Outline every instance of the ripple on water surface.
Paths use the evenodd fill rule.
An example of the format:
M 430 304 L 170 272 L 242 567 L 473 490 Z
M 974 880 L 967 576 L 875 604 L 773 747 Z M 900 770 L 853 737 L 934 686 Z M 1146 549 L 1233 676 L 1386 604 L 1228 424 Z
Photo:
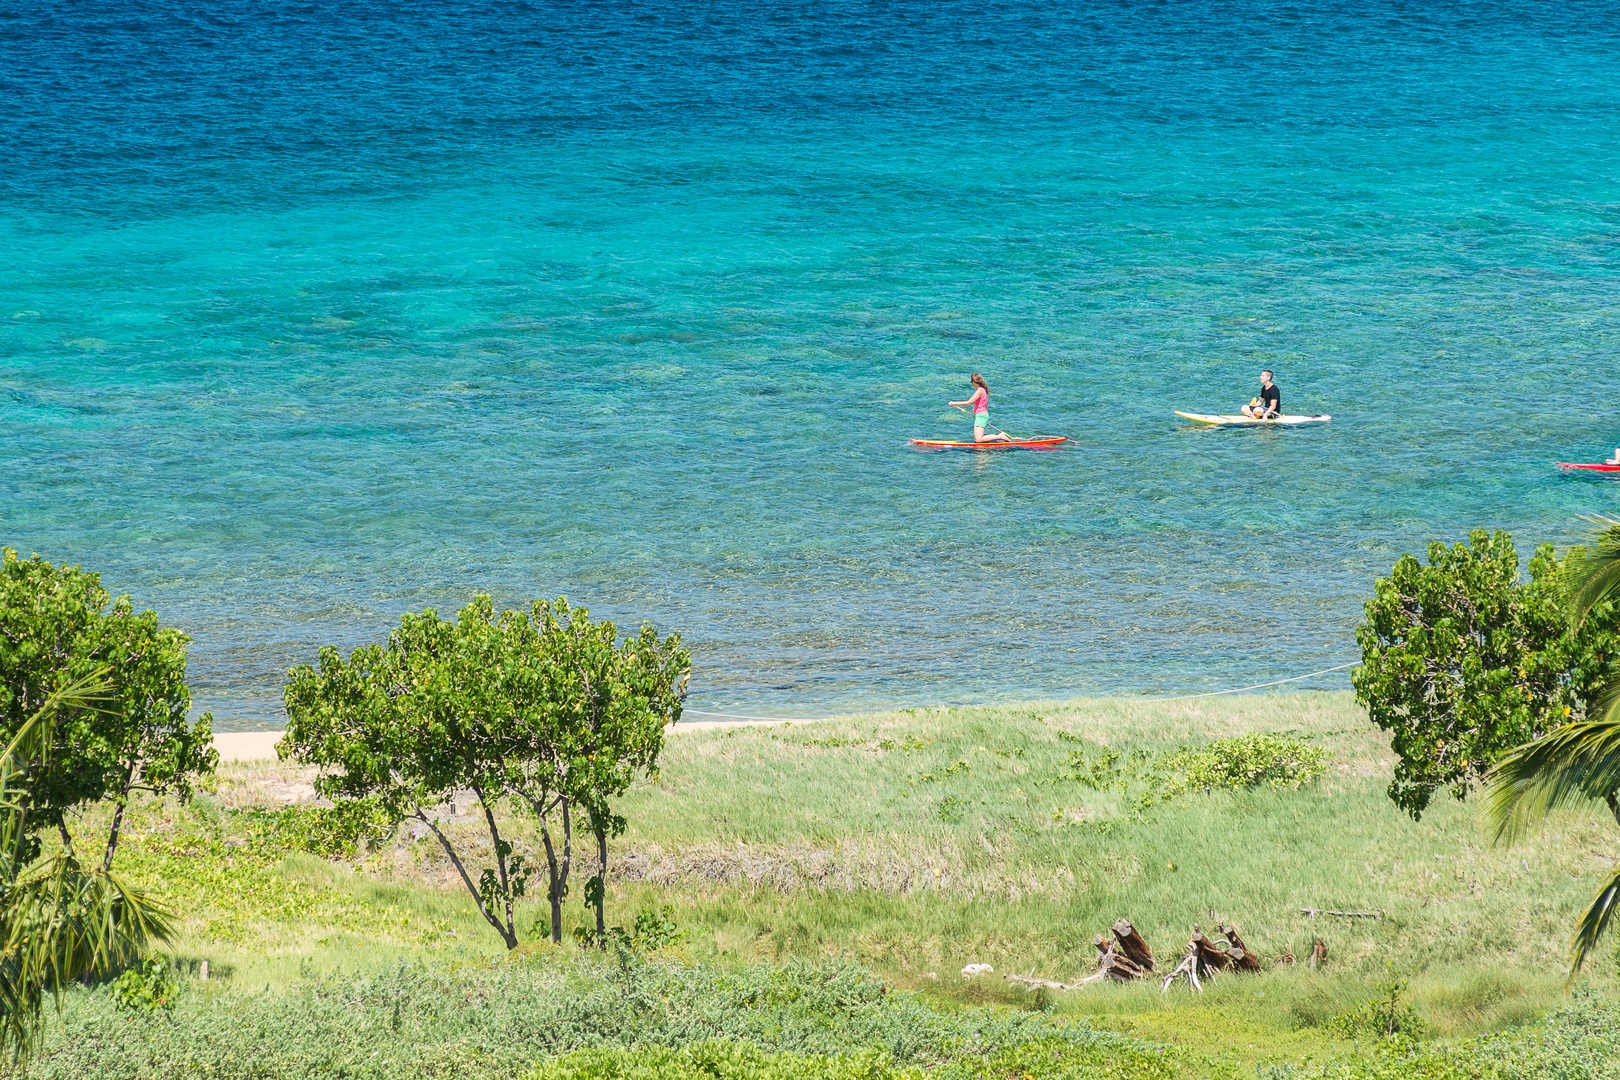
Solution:
M 452 610 L 480 589 L 509 604 L 562 593 L 604 615 L 683 630 L 694 650 L 696 708 L 790 712 L 1062 694 L 1212 689 L 1327 667 L 1351 657 L 1361 599 L 1398 554 L 1481 525 L 1567 543 L 1582 512 L 1613 511 L 1620 487 L 1552 473 L 1552 459 L 1594 459 L 1616 445 L 1620 54 L 1607 5 L 1305 6 L 1192 5 L 1057 12 L 1038 5 L 724 6 L 554 4 L 535 8 L 314 5 L 297 14 L 243 1 L 198 18 L 177 4 L 86 5 L 13 13 L 0 24 L 0 73 L 16 122 L 0 131 L 0 425 L 0 543 L 89 566 L 193 634 L 196 696 L 232 724 L 274 723 L 280 674 L 322 644 L 373 641 L 407 608 Z M 974 369 L 991 381 L 994 424 L 1078 440 L 1052 453 L 914 453 L 906 437 L 967 435 L 953 409 Z M 1259 367 L 1275 368 L 1289 410 L 1333 413 L 1321 430 L 1201 431 L 1177 424 L 1171 409 L 1229 410 L 1249 396 Z

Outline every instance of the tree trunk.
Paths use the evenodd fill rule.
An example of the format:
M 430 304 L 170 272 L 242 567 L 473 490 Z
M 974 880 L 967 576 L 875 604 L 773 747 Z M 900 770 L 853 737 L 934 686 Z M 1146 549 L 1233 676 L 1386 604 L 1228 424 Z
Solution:
M 478 799 L 483 810 L 495 853 L 504 909 L 505 925 L 504 937 L 511 941 L 516 941 L 513 907 L 507 857 L 509 846 L 503 843 L 491 808 L 479 787 L 473 787 L 473 792 Z
M 1197 954 L 1197 970 L 1199 975 L 1205 977 L 1230 968 L 1232 959 L 1227 952 L 1200 932 L 1195 929 L 1188 947 Z
M 122 819 L 125 811 L 127 796 L 126 791 L 124 799 L 117 800 L 109 831 L 109 837 L 101 869 L 105 873 L 110 871 L 119 837 Z
M 109 872 L 120 837 L 121 825 L 131 790 L 136 782 L 139 766 L 139 761 L 132 761 L 128 766 L 120 798 L 116 802 L 102 867 L 104 873 Z
M 605 894 L 607 878 L 607 862 L 608 858 L 607 837 L 605 828 L 600 826 L 595 829 L 599 861 L 599 883 L 595 915 L 597 940 L 600 948 L 605 948 Z
M 553 942 L 560 944 L 562 940 L 562 904 L 566 895 L 571 863 L 571 808 L 567 798 L 559 798 L 563 826 L 562 849 L 560 858 L 552 838 L 551 832 L 542 815 L 541 822 L 541 836 L 546 855 L 548 868 L 548 898 L 550 902 Z
M 515 935 L 508 926 L 503 926 L 499 919 L 486 907 L 477 887 L 470 876 L 454 847 L 420 807 L 414 807 L 415 816 L 423 822 L 436 836 L 454 865 L 473 898 L 480 913 L 486 920 L 501 936 L 509 950 L 517 948 L 518 942 Z

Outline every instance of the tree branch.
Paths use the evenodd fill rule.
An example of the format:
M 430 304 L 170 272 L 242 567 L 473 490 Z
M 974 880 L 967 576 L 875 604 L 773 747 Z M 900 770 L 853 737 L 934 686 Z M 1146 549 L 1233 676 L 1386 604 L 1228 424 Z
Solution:
M 490 806 L 480 787 L 475 785 L 471 788 L 478 799 L 483 810 L 495 853 L 503 900 L 507 927 L 507 931 L 515 937 L 513 910 L 506 855 L 503 849 L 500 834 Z
M 109 831 L 108 840 L 102 865 L 102 872 L 106 873 L 110 871 L 119 840 L 122 821 L 133 786 L 138 777 L 140 766 L 139 759 L 134 759 L 128 765 L 121 795 L 117 800 Z
M 430 829 L 439 841 L 454 865 L 473 898 L 480 913 L 486 920 L 502 937 L 509 948 L 516 948 L 517 942 L 515 938 L 486 907 L 477 889 L 457 852 L 435 823 L 427 815 L 418 804 L 413 808 L 416 816 Z

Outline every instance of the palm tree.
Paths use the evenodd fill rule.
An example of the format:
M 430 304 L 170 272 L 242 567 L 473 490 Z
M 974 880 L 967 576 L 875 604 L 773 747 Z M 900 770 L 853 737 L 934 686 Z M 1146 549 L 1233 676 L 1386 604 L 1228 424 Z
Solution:
M 56 720 L 68 711 L 106 708 L 112 693 L 103 670 L 59 689 L 31 716 L 0 755 L 0 1045 L 15 1060 L 26 1056 L 36 1045 L 43 1026 L 43 1005 L 48 995 L 59 1004 L 62 991 L 76 981 L 102 977 L 132 963 L 153 940 L 167 940 L 170 933 L 166 913 L 98 867 L 85 868 L 68 848 L 43 856 L 30 823 L 29 781 L 51 754 Z
M 1507 754 L 1486 777 L 1489 816 L 1497 841 L 1513 840 L 1532 822 L 1558 807 L 1583 798 L 1605 802 L 1620 824 L 1620 670 L 1616 670 L 1583 719 L 1565 724 Z M 1579 626 L 1599 603 L 1620 600 L 1620 521 L 1602 518 L 1598 535 L 1575 566 L 1570 590 L 1575 626 Z M 1572 940 L 1570 978 L 1577 973 L 1620 907 L 1620 869 L 1618 865 L 1582 916 Z

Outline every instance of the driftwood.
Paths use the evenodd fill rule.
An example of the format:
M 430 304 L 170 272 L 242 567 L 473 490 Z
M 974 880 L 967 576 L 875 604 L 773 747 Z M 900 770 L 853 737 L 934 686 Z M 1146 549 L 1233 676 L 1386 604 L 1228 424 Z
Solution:
M 1161 992 L 1167 992 L 1172 983 L 1179 977 L 1186 977 L 1191 989 L 1201 992 L 1203 988 L 1198 971 L 1199 966 L 1197 949 L 1190 946 L 1188 951 L 1180 963 L 1164 978 L 1161 988 Z
M 1190 988 L 1201 991 L 1205 980 L 1227 971 L 1256 972 L 1261 969 L 1259 958 L 1247 947 L 1234 927 L 1223 924 L 1218 928 L 1225 941 L 1219 941 L 1206 936 L 1195 926 L 1183 959 L 1163 980 L 1161 990 L 1166 992 L 1178 977 L 1186 977 Z
M 1313 919 L 1320 915 L 1325 915 L 1333 917 L 1356 919 L 1382 919 L 1382 911 L 1344 911 L 1301 907 L 1299 911 L 1304 916 Z
M 1144 971 L 1151 972 L 1155 968 L 1151 949 L 1128 919 L 1121 918 L 1112 926 L 1112 934 L 1118 950 Z
M 1011 982 L 1017 983 L 1031 989 L 1041 989 L 1068 990 L 1076 987 L 1073 985 L 1031 976 L 1008 974 L 1004 978 Z
M 1097 972 L 1081 981 L 1085 984 L 1106 980 L 1127 981 L 1143 978 L 1153 971 L 1153 959 L 1151 949 L 1129 921 L 1122 918 L 1113 925 L 1111 937 L 1099 933 L 1092 943 L 1098 951 Z
M 1227 939 L 1228 945 L 1227 954 L 1230 958 L 1235 969 L 1252 973 L 1261 970 L 1259 959 L 1244 944 L 1234 927 L 1222 924 L 1219 928 L 1221 934 Z
M 1083 982 L 1092 982 L 1110 979 L 1117 981 L 1129 981 L 1145 977 L 1148 972 L 1126 955 L 1116 950 L 1111 942 L 1105 951 L 1099 958 L 1097 971 Z
M 1189 942 L 1189 951 L 1196 953 L 1199 972 L 1206 977 L 1228 969 L 1231 965 L 1232 959 L 1223 946 L 1202 934 L 1196 927 Z

